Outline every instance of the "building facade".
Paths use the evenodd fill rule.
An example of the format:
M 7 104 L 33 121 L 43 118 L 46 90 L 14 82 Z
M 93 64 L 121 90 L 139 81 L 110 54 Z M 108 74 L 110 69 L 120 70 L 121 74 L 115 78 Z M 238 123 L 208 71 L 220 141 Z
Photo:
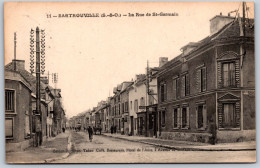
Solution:
M 255 139 L 255 94 L 254 41 L 254 30 L 247 26 L 244 36 L 241 27 L 241 21 L 242 20 L 220 15 L 210 19 L 211 28 L 211 35 L 200 41 L 195 43 L 190 43 L 182 48 L 182 54 L 181 54 L 161 67 L 158 76 L 158 94 L 159 98 L 158 107 L 158 136 L 162 138 L 171 139 L 177 139 L 204 142 L 209 142 L 213 141 L 222 142 L 234 142 L 246 140 Z M 222 27 L 216 26 L 222 23 Z

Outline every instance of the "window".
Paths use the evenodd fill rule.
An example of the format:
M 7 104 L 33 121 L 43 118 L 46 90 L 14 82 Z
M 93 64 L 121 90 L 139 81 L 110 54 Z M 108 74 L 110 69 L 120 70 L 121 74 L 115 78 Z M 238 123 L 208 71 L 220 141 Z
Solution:
M 173 99 L 175 100 L 177 97 L 177 89 L 178 91 L 177 86 L 177 78 L 175 79 L 173 79 Z
M 12 138 L 13 136 L 13 118 L 5 118 L 5 134 L 6 138 Z
M 162 114 L 161 119 L 162 125 L 164 128 L 165 124 L 165 111 L 162 111 L 161 116 Z
M 207 125 L 207 114 L 206 105 L 204 104 L 198 104 L 197 108 L 196 106 L 197 120 L 197 128 L 200 129 L 205 129 Z
M 138 102 L 137 98 L 134 102 L 134 109 L 137 113 L 138 109 Z
M 182 128 L 186 127 L 187 123 L 187 108 L 182 108 Z
M 230 62 L 228 63 L 223 63 L 222 67 L 223 69 L 223 85 L 224 87 L 235 86 L 235 64 L 234 62 Z
M 183 107 L 181 113 L 181 127 L 184 128 L 188 128 L 189 126 L 189 108 L 187 107 Z
M 137 127 L 137 118 L 134 118 L 134 124 L 135 122 L 134 126 L 135 131 Z
M 15 106 L 14 99 L 14 90 L 5 90 L 5 111 L 12 112 L 14 112 L 14 104 Z
M 130 108 L 132 111 L 132 101 L 130 101 Z
M 234 128 L 236 127 L 236 123 L 235 108 L 235 103 L 226 103 L 228 104 L 223 104 L 223 127 L 228 128 Z
M 156 103 L 154 102 L 155 100 L 153 96 L 154 95 L 149 95 L 149 105 L 152 105 Z
M 173 111 L 173 128 L 178 128 L 178 108 L 174 108 Z
M 121 107 L 120 109 L 120 104 L 118 104 L 118 115 L 120 115 L 120 111 Z
M 166 100 L 167 93 L 166 90 L 166 83 L 162 84 L 160 86 L 160 92 L 161 96 L 160 94 L 161 98 L 161 102 L 167 101 Z
M 30 135 L 30 123 L 29 116 L 30 118 L 28 111 L 26 111 L 25 116 L 25 137 L 31 136 Z
M 145 106 L 145 102 L 144 97 L 141 97 L 140 100 L 140 106 Z
M 184 97 L 188 95 L 189 95 L 189 76 L 190 75 L 186 74 L 182 76 L 182 85 L 181 89 L 182 97 Z
M 206 67 L 201 67 L 203 68 L 197 69 L 197 88 L 199 92 L 207 91 L 206 90 Z
M 124 113 L 125 112 L 124 103 L 122 103 L 122 113 Z
M 128 112 L 128 102 L 125 102 L 125 112 Z

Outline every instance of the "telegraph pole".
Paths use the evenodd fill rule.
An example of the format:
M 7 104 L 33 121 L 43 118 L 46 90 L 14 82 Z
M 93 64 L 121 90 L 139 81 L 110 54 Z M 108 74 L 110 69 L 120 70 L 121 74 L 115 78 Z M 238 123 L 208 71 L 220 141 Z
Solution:
M 40 73 L 44 74 L 45 68 L 45 34 L 44 30 L 41 30 L 41 39 L 40 36 L 40 31 L 39 27 L 36 27 L 36 31 L 32 30 L 31 28 L 30 39 L 30 69 L 31 73 L 35 73 L 33 72 L 35 71 L 36 77 L 36 111 L 34 115 L 33 113 L 34 126 L 33 124 L 35 136 L 34 142 L 35 142 L 34 146 L 38 146 L 42 144 L 43 139 L 42 130 L 42 120 L 41 101 L 41 91 L 40 84 L 41 82 L 40 77 Z M 36 53 L 36 61 L 35 63 L 34 58 L 35 54 L 34 53 Z M 34 63 L 36 64 L 36 66 L 34 70 L 34 68 Z M 35 32 L 35 36 L 34 33 L 34 31 Z M 34 46 L 35 43 L 35 48 Z
M 14 71 L 16 71 L 16 46 L 17 42 L 16 39 L 17 41 L 16 36 L 16 32 L 14 32 L 14 61 L 15 59 L 14 64 Z
M 40 46 L 39 33 L 39 29 L 37 26 L 36 31 L 36 112 L 39 117 L 39 119 L 40 128 L 38 128 L 36 130 L 39 135 L 38 134 L 39 140 L 40 140 L 39 145 L 41 145 L 42 139 L 42 123 L 41 106 L 41 101 L 40 84 Z M 39 125 L 37 126 L 38 127 L 39 127 Z
M 149 62 L 147 59 L 147 63 L 146 76 L 146 93 L 147 91 L 146 96 L 146 117 L 145 115 L 146 118 L 146 129 L 145 127 L 146 131 L 146 137 L 148 137 L 148 123 L 150 122 L 147 121 L 148 119 L 148 113 L 149 107 L 148 109 L 149 100 L 148 102 L 149 92 L 149 80 L 150 82 L 149 73 Z

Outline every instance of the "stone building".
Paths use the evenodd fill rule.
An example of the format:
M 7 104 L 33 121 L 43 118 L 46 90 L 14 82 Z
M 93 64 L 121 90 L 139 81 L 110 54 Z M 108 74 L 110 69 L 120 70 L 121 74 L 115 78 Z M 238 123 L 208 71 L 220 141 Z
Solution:
M 33 145 L 32 124 L 32 108 L 31 95 L 32 91 L 30 83 L 18 72 L 13 70 L 7 70 L 6 68 L 5 73 L 5 137 L 6 143 L 5 147 L 6 151 L 15 151 L 22 150 L 32 145 Z
M 234 18 L 227 16 L 218 15 L 210 20 L 210 35 L 198 42 L 190 43 L 183 47 L 181 54 L 161 67 L 157 77 L 158 83 L 158 93 L 159 97 L 158 108 L 158 136 L 162 138 L 171 139 L 177 139 L 204 142 L 208 142 L 217 140 L 217 142 L 232 142 L 255 139 L 255 68 L 254 45 L 254 29 L 251 24 L 253 20 L 246 20 L 247 25 L 244 33 L 241 18 Z

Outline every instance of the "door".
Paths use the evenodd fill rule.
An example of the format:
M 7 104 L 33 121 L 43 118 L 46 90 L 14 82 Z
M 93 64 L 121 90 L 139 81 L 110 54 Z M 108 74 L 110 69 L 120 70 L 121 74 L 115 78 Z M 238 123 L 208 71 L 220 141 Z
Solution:
M 133 116 L 130 116 L 130 120 L 131 128 L 131 133 L 129 134 L 134 135 L 134 129 Z
M 161 113 L 163 112 L 160 111 L 158 116 L 159 118 L 159 119 L 158 123 L 159 121 L 158 125 L 159 129 L 158 127 L 159 135 L 160 137 L 161 135 L 161 126 L 162 128 L 161 123 Z
M 157 129 L 156 128 L 156 124 L 157 118 L 156 117 L 156 113 L 154 113 L 153 116 L 153 134 L 156 138 L 157 136 L 156 135 Z

